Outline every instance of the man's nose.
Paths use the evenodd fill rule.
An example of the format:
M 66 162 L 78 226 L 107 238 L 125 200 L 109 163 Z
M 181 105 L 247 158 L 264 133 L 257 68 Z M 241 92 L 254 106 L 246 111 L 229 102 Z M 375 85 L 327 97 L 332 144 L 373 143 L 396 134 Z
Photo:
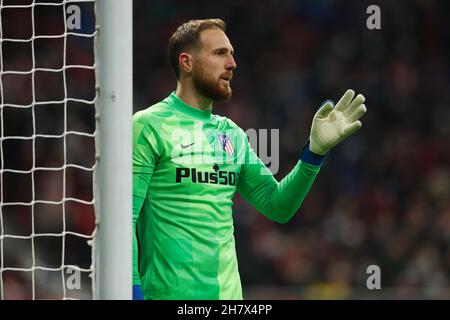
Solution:
M 227 59 L 226 69 L 229 70 L 233 70 L 237 68 L 237 64 L 236 63 L 233 56 L 231 54 L 228 60 Z

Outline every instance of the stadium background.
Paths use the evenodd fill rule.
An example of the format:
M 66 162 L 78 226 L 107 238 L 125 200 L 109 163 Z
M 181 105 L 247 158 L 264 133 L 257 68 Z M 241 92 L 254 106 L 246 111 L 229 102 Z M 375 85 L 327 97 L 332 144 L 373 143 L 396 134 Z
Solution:
M 180 23 L 195 18 L 219 17 L 226 21 L 238 68 L 232 81 L 233 95 L 231 102 L 216 104 L 214 112 L 229 117 L 244 129 L 280 129 L 280 170 L 276 176 L 279 180 L 293 167 L 306 140 L 314 112 L 324 99 L 337 100 L 348 87 L 365 94 L 368 111 L 364 117 L 362 130 L 332 151 L 301 209 L 289 223 L 281 225 L 268 221 L 237 196 L 234 207 L 235 231 L 238 257 L 245 299 L 261 299 L 438 298 L 450 298 L 450 176 L 449 172 L 450 100 L 450 23 L 447 16 L 450 11 L 450 4 L 445 1 L 270 1 L 134 1 L 134 69 L 134 112 L 143 109 L 167 96 L 177 86 L 165 58 L 168 38 Z M 367 30 L 366 25 L 366 7 L 376 3 L 381 7 L 382 30 Z M 75 230 L 91 230 L 92 210 L 82 213 L 75 210 L 68 225 Z M 366 268 L 373 264 L 380 266 L 382 290 L 369 291 L 366 287 Z M 79 96 L 92 96 L 92 74 L 78 74 L 73 82 Z M 69 52 L 72 57 L 86 61 L 91 60 L 91 46 L 78 41 Z M 19 276 L 10 275 L 10 288 L 17 288 L 15 298 L 27 297 L 29 290 L 19 289 L 25 281 Z M 21 148 L 4 154 L 6 159 L 25 164 L 30 157 Z M 73 124 L 92 128 L 89 111 L 80 109 Z M 90 180 L 71 184 L 73 192 L 88 196 Z M 79 158 L 93 153 L 88 144 L 79 141 L 74 147 Z M 85 249 L 71 251 L 77 260 L 89 266 L 90 253 Z M 13 54 L 2 59 L 14 65 L 23 64 L 23 55 Z M 14 180 L 9 194 L 28 189 L 22 180 Z M 10 224 L 26 233 L 26 226 L 17 213 Z M 50 98 L 59 83 L 55 80 L 42 89 Z M 49 29 L 57 14 L 42 14 Z M 26 88 L 16 85 L 11 95 L 24 96 Z M 42 251 L 52 252 L 57 244 L 47 243 Z M 17 117 L 11 127 L 23 128 L 22 119 Z M 49 50 L 45 59 L 58 59 Z M 53 159 L 52 148 L 42 152 Z M 55 116 L 50 112 L 47 116 L 50 126 Z

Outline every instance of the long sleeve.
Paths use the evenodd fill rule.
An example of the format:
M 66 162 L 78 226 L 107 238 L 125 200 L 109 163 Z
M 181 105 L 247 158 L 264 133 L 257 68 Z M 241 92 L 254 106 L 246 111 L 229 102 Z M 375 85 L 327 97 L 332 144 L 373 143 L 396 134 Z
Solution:
M 305 162 L 306 157 L 302 157 L 303 161 L 299 160 L 295 167 L 279 182 L 275 179 L 270 171 L 258 157 L 249 144 L 247 145 L 247 160 L 242 167 L 238 184 L 238 191 L 241 195 L 247 201 L 261 213 L 271 220 L 281 223 L 285 223 L 291 219 L 293 215 L 297 212 L 310 189 L 320 169 L 320 165 L 315 165 Z
M 133 198 L 132 229 L 133 269 L 133 285 L 140 284 L 139 265 L 138 239 L 137 224 L 140 213 L 144 203 L 152 175 L 154 170 L 158 155 L 157 154 L 156 142 L 154 133 L 149 126 L 145 126 L 134 119 L 133 124 Z

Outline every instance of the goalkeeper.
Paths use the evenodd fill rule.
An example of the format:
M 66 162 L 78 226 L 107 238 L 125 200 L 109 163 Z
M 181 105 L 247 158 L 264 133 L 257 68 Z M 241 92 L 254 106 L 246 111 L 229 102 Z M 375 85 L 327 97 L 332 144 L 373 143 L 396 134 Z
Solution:
M 287 176 L 278 182 L 252 149 L 243 130 L 230 120 L 212 113 L 213 102 L 229 100 L 232 94 L 230 83 L 236 66 L 233 48 L 225 33 L 225 24 L 221 19 L 192 20 L 180 26 L 169 40 L 168 57 L 177 79 L 177 88 L 166 99 L 133 115 L 133 299 L 243 299 L 236 255 L 232 214 L 233 195 L 237 192 L 263 215 L 276 222 L 285 223 L 296 213 L 310 189 L 329 150 L 361 127 L 359 119 L 366 111 L 363 96 L 348 90 L 335 106 L 330 100 L 323 104 L 313 118 L 309 139 L 301 151 L 299 161 Z

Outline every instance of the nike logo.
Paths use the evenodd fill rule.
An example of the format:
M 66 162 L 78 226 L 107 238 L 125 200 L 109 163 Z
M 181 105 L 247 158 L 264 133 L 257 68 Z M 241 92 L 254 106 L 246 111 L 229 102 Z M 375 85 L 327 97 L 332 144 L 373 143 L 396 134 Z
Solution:
M 185 145 L 181 144 L 181 147 L 184 149 L 189 147 L 193 145 L 195 142 L 192 142 L 192 143 Z

